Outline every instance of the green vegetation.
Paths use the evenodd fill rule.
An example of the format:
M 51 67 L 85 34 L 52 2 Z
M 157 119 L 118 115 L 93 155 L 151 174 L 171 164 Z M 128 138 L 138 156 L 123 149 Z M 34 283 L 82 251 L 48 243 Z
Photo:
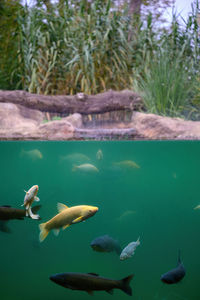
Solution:
M 142 95 L 147 111 L 160 114 L 174 116 L 183 116 L 187 118 L 198 119 L 200 115 L 200 90 L 199 86 L 200 78 L 199 72 L 200 46 L 199 26 L 197 21 L 198 3 L 194 4 L 192 16 L 191 14 L 182 26 L 175 15 L 169 28 L 160 28 L 160 24 L 154 24 L 151 14 L 144 21 L 130 22 L 130 16 L 125 5 L 119 9 L 113 9 L 113 1 L 93 0 L 89 6 L 86 0 L 74 1 L 74 6 L 68 1 L 63 1 L 62 8 L 53 4 L 48 12 L 42 6 L 28 7 L 22 7 L 18 2 L 9 0 L 12 5 L 16 2 L 15 9 L 12 13 L 15 18 L 15 23 L 11 19 L 8 27 L 11 38 L 6 37 L 7 33 L 0 29 L 0 39 L 4 41 L 4 45 L 0 50 L 2 54 L 0 58 L 0 88 L 7 89 L 23 89 L 33 93 L 48 94 L 74 94 L 81 92 L 88 94 L 95 94 L 110 89 L 120 90 L 125 89 L 134 89 Z M 8 16 L 11 12 L 3 12 Z M 130 29 L 132 34 L 130 39 Z

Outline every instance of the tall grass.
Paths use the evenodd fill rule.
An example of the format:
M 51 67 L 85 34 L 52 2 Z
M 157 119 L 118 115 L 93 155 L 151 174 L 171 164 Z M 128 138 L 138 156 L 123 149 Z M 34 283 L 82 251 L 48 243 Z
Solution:
M 128 39 L 128 20 L 122 17 L 121 13 L 115 12 L 110 10 L 110 1 L 107 1 L 103 6 L 101 1 L 92 1 L 90 8 L 84 6 L 85 1 L 78 8 L 74 6 L 66 7 L 61 16 L 54 14 L 48 15 L 45 10 L 27 9 L 26 13 L 18 19 L 21 26 L 19 52 L 19 68 L 16 72 L 23 75 L 19 81 L 19 85 L 32 92 L 50 94 L 61 93 L 74 94 L 81 91 L 89 94 L 103 91 L 110 88 L 117 89 L 122 89 L 130 86 L 131 76 L 131 48 Z
M 143 96 L 146 108 L 150 112 L 159 114 L 175 116 L 180 115 L 187 105 L 191 95 L 192 89 L 192 81 L 190 76 L 188 73 L 188 69 L 187 64 L 182 62 L 182 60 L 177 57 L 170 58 L 169 53 L 163 49 L 157 52 L 150 64 L 150 68 L 148 70 L 145 75 L 145 79 L 141 79 L 140 84 L 140 90 Z
M 144 64 L 146 68 L 139 75 L 137 79 L 133 81 L 134 88 L 142 95 L 147 111 L 163 115 L 175 116 L 194 117 L 199 118 L 198 111 L 198 87 L 197 83 L 199 80 L 200 64 L 199 66 L 200 50 L 199 27 L 197 23 L 196 15 L 198 11 L 198 2 L 195 7 L 193 5 L 193 12 L 184 25 L 180 24 L 177 18 L 176 14 L 174 14 L 172 19 L 171 28 L 160 36 L 158 43 L 159 47 L 154 51 L 152 53 L 151 57 Z M 192 101 L 194 96 L 197 101 Z
M 34 93 L 47 94 L 75 94 L 79 92 L 94 94 L 110 89 L 119 90 L 129 88 L 139 91 L 142 95 L 147 110 L 161 114 L 176 115 L 183 115 L 189 106 L 196 111 L 197 101 L 199 93 L 198 84 L 200 80 L 199 65 L 200 51 L 199 28 L 197 21 L 198 3 L 194 5 L 192 14 L 181 26 L 175 14 L 169 29 L 161 29 L 153 24 L 151 14 L 145 21 L 135 24 L 131 22 L 125 6 L 122 10 L 113 9 L 111 0 L 106 1 L 94 0 L 88 5 L 87 0 L 66 2 L 61 8 L 55 5 L 50 13 L 40 7 L 24 7 L 18 18 L 18 51 L 17 57 L 13 57 L 16 66 L 12 74 L 15 79 L 13 88 L 20 88 Z M 130 25 L 132 33 L 131 40 L 129 39 Z

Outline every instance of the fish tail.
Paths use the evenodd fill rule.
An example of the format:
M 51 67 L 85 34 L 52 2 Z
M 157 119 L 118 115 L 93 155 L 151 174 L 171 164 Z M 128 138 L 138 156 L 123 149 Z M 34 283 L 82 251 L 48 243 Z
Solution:
M 0 220 L 0 231 L 7 233 L 11 233 L 12 231 L 10 229 L 7 225 L 7 222 L 9 221 Z
M 73 172 L 76 171 L 77 167 L 76 165 L 73 165 L 72 170 Z
M 181 250 L 179 248 L 178 253 L 178 265 L 181 264 Z
M 40 233 L 39 238 L 40 242 L 44 241 L 44 240 L 47 236 L 49 233 L 49 231 L 45 228 L 46 224 L 47 223 L 42 223 L 40 224 L 39 225 Z
M 131 296 L 132 294 L 132 290 L 129 284 L 130 284 L 130 282 L 134 275 L 132 274 L 128 276 L 121 280 L 122 286 L 121 285 L 121 290 L 125 292 L 127 294 Z

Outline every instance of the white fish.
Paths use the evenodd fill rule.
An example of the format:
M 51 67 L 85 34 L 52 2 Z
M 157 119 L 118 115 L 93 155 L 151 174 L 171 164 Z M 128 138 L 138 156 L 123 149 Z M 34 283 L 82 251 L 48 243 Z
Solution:
M 60 158 L 63 162 L 63 159 L 65 162 L 65 160 L 70 162 L 73 163 L 81 164 L 82 163 L 89 162 L 90 160 L 90 159 L 87 155 L 80 153 L 71 153 L 73 154 L 69 154 L 65 156 L 61 156 Z
M 125 220 L 128 219 L 129 221 L 130 217 L 133 217 L 136 213 L 136 211 L 132 210 L 128 210 L 124 212 L 117 218 L 117 222 L 118 221 L 120 222 Z
M 135 251 L 138 245 L 140 245 L 140 237 L 139 237 L 136 242 L 132 242 L 127 245 L 122 251 L 120 255 L 120 260 L 125 260 L 133 256 L 134 255 L 134 251 Z
M 81 170 L 79 171 L 88 172 L 99 172 L 98 168 L 91 164 L 87 163 L 79 165 L 78 166 L 76 165 L 73 166 L 72 171 Z
M 20 153 L 21 156 L 24 156 L 29 158 L 33 160 L 42 159 L 43 157 L 42 153 L 37 149 L 30 150 L 26 151 L 27 150 L 22 149 Z
M 198 206 L 194 207 L 194 210 L 200 209 L 200 205 L 196 205 Z
M 38 219 L 41 217 L 38 215 L 33 214 L 31 210 L 31 206 L 34 201 L 40 201 L 40 199 L 36 196 L 39 188 L 38 185 L 35 185 L 33 186 L 27 191 L 25 191 L 24 204 L 23 202 L 22 206 L 25 206 L 26 212 L 26 216 L 30 216 L 33 219 Z
M 102 160 L 103 158 L 103 153 L 101 149 L 99 149 L 96 154 L 96 158 L 99 160 Z

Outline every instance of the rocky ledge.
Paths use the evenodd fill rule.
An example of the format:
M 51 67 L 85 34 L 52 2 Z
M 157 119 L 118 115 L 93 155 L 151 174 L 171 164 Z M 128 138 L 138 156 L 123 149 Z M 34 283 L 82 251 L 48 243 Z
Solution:
M 38 110 L 25 107 L 21 105 L 10 103 L 0 103 L 0 140 L 70 140 L 91 139 L 95 140 L 114 139 L 129 139 L 133 140 L 137 139 L 148 140 L 158 140 L 169 139 L 178 140 L 180 139 L 185 140 L 189 139 L 200 140 L 200 122 L 194 121 L 186 121 L 182 119 L 176 118 L 163 117 L 157 115 L 138 112 L 133 112 L 130 122 L 126 123 L 119 123 L 114 125 L 113 128 L 111 124 L 108 128 L 97 127 L 88 129 L 83 126 L 82 117 L 78 112 L 62 119 L 45 122 L 46 117 L 44 113 Z

